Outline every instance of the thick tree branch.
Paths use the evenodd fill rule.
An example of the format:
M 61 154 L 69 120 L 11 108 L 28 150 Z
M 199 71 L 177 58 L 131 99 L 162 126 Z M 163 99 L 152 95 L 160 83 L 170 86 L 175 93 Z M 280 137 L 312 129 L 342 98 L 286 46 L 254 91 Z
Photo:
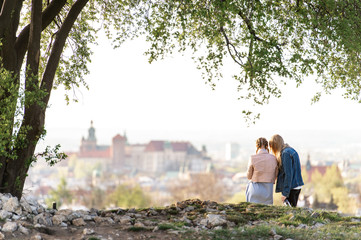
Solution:
M 41 84 L 41 89 L 48 93 L 43 100 L 46 105 L 48 102 L 50 97 L 50 93 L 52 88 L 56 70 L 58 66 L 60 60 L 61 54 L 65 45 L 66 40 L 78 16 L 89 0 L 77 0 L 71 8 L 60 29 L 58 32 L 55 40 L 49 57 L 47 65 L 44 72 L 43 77 Z
M 16 1 L 12 0 L 4 0 L 2 3 L 1 7 L 0 16 L 0 24 L 1 28 L 3 28 L 9 25 L 9 23 L 11 20 L 11 14 L 16 4 Z
M 4 175 L 9 183 L 16 182 L 17 178 L 25 177 L 26 175 L 18 173 L 27 173 L 22 169 L 26 168 L 26 161 L 29 161 L 29 155 L 35 148 L 36 144 L 35 140 L 40 136 L 38 128 L 36 127 L 39 122 L 38 112 L 37 109 L 38 107 L 34 101 L 30 103 L 28 97 L 26 97 L 25 102 L 26 101 L 24 115 L 33 116 L 26 119 L 24 118 L 20 131 L 28 135 L 27 144 L 31 147 L 25 146 L 26 151 L 19 151 L 19 148 L 25 148 L 23 144 L 19 147 L 18 144 L 24 142 L 22 134 L 18 134 L 15 148 L 15 152 L 20 152 L 17 159 L 7 162 L 6 166 L 3 166 Z M 42 0 L 32 0 L 31 19 L 29 34 L 28 54 L 26 68 L 26 78 L 25 87 L 27 92 L 33 92 L 37 87 L 36 83 L 38 78 L 39 58 L 40 45 L 41 27 Z M 18 196 L 21 194 L 19 186 L 14 186 L 10 183 L 5 189 L 5 191 L 11 192 Z
M 11 31 L 11 32 L 13 36 L 16 32 L 19 22 L 20 14 L 23 0 L 1 0 L 0 3 L 0 35 L 1 35 L 6 31 Z
M 14 48 L 14 44 L 16 39 L 16 33 L 19 23 L 20 13 L 22 6 L 22 0 L 6 0 L 2 1 L 0 17 L 0 40 L 2 47 L 0 50 L 0 57 L 2 57 L 3 62 L 6 69 L 10 71 L 15 72 L 16 68 L 17 56 Z
M 40 42 L 42 27 L 42 22 L 41 24 L 42 19 L 41 15 L 42 9 L 42 0 L 32 0 L 31 20 L 28 47 L 28 51 L 26 67 L 26 90 L 33 90 L 36 85 L 38 77 L 39 60 L 40 52 Z
M 21 196 L 24 182 L 25 182 L 26 174 L 30 166 L 35 148 L 44 128 L 46 107 L 42 106 L 38 103 L 31 106 L 28 111 L 25 112 L 22 124 L 19 131 L 27 133 L 26 141 L 28 145 L 25 151 L 20 149 L 23 148 L 22 144 L 16 146 L 15 151 L 19 150 L 20 153 L 17 157 L 17 161 L 10 161 L 5 172 L 5 178 L 12 183 L 16 183 L 16 178 L 19 178 L 20 186 L 12 185 L 5 189 L 6 192 L 11 192 L 17 196 Z M 41 90 L 46 90 L 48 94 L 42 99 L 46 106 L 49 100 L 51 90 L 56 70 L 68 35 L 78 16 L 89 0 L 77 0 L 71 8 L 66 18 L 57 35 L 45 70 L 43 76 L 43 81 L 41 84 Z M 21 136 L 18 136 L 17 142 L 21 143 Z M 13 169 L 21 169 L 14 172 Z M 33 0 L 36 1 L 43 1 L 41 0 Z
M 42 30 L 44 30 L 54 19 L 61 10 L 66 3 L 66 0 L 53 0 L 42 13 Z M 17 62 L 18 70 L 21 68 L 25 54 L 27 50 L 28 42 L 29 38 L 30 24 L 23 28 L 17 39 L 15 44 L 15 48 L 17 52 L 18 60 Z

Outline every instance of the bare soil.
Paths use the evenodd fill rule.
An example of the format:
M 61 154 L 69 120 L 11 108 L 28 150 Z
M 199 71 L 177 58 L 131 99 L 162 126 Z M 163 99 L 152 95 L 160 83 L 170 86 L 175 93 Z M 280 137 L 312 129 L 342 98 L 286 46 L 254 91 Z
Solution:
M 179 240 L 184 238 L 173 233 L 169 233 L 165 231 L 158 231 L 154 232 L 150 231 L 144 231 L 144 230 L 135 232 L 127 230 L 121 230 L 120 226 L 115 224 L 116 225 L 90 226 L 91 225 L 80 227 L 70 227 L 66 228 L 55 226 L 45 228 L 39 231 L 35 230 L 32 230 L 31 234 L 27 236 L 17 231 L 14 233 L 5 233 L 5 239 L 18 240 L 36 240 L 40 239 L 38 236 L 41 236 L 42 240 L 115 240 L 119 239 L 132 240 L 144 239 L 169 240 Z M 94 230 L 94 234 L 84 235 L 84 230 L 85 228 Z

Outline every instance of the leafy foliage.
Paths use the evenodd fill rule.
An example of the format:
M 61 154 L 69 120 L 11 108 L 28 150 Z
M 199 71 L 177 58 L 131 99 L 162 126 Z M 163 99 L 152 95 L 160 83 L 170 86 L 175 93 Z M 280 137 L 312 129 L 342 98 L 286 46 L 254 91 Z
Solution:
M 51 207 L 53 202 L 56 202 L 57 204 L 57 208 L 60 208 L 61 205 L 66 204 L 70 204 L 73 196 L 67 187 L 67 183 L 65 178 L 62 177 L 59 184 L 55 190 L 51 190 L 49 195 L 51 196 L 45 200 L 48 207 Z
M 65 153 L 61 152 L 59 152 L 60 150 L 60 144 L 58 144 L 53 148 L 52 148 L 49 146 L 47 146 L 43 152 L 39 153 L 37 153 L 35 157 L 37 157 L 32 161 L 35 162 L 38 157 L 42 157 L 49 165 L 49 166 L 53 166 L 57 163 L 62 160 L 64 160 L 68 157 L 67 156 Z
M 312 178 L 310 183 L 306 183 L 304 191 L 306 195 L 311 195 L 313 192 L 314 198 L 314 206 L 317 207 L 319 202 L 330 203 L 334 202 L 338 206 L 338 210 L 345 213 L 353 213 L 355 209 L 356 205 L 355 201 L 348 196 L 349 192 L 347 188 L 344 184 L 342 177 L 336 165 L 333 165 L 327 169 L 324 175 L 322 175 L 317 171 L 312 174 Z
M 136 186 L 134 187 L 123 185 L 119 185 L 115 190 L 115 191 L 111 193 L 107 196 L 106 203 L 109 205 L 111 205 L 124 208 L 128 208 L 133 207 L 142 208 L 150 205 L 150 197 L 146 195 L 143 191 L 140 186 Z
M 340 87 L 345 90 L 344 96 L 361 102 L 360 93 L 360 29 L 358 25 L 360 18 L 358 14 L 361 4 L 357 1 L 338 1 L 334 0 L 322 1 L 313 0 L 303 1 L 251 1 L 247 0 L 207 1 L 199 1 L 154 1 L 147 11 L 142 12 L 146 19 L 145 28 L 150 47 L 146 53 L 150 62 L 154 61 L 174 52 L 192 51 L 199 68 L 203 70 L 203 76 L 211 86 L 215 88 L 215 80 L 222 77 L 222 67 L 227 58 L 231 58 L 239 67 L 234 77 L 239 83 L 240 99 L 250 99 L 257 104 L 267 103 L 272 96 L 281 97 L 280 85 L 286 84 L 289 79 L 295 80 L 298 85 L 302 83 L 305 76 L 314 76 L 326 93 L 330 93 L 333 89 Z M 251 121 L 254 117 L 252 111 L 244 110 L 245 118 Z M 314 101 L 319 100 L 321 92 L 315 94 Z M 148 1 L 140 2 L 139 6 L 147 5 Z M 142 17 L 137 24 L 142 25 L 144 21 Z

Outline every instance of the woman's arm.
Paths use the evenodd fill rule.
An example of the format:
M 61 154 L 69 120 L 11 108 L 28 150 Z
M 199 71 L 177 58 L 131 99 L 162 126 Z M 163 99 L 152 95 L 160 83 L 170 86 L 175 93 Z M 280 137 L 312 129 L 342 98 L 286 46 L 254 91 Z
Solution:
M 292 164 L 292 159 L 291 155 L 287 152 L 283 152 L 281 156 L 283 168 L 285 173 L 284 186 L 282 191 L 282 195 L 285 197 L 289 197 L 290 191 L 291 191 L 291 187 L 293 176 L 293 174 L 292 169 L 293 169 Z
M 254 169 L 253 167 L 251 158 L 250 157 L 248 164 L 247 173 L 247 177 L 250 181 L 252 178 Z

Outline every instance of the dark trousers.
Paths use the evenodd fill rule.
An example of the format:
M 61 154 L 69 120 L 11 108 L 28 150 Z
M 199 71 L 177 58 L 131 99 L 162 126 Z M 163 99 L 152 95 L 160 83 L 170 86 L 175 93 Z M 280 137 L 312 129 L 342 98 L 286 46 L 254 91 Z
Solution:
M 301 189 L 291 189 L 289 196 L 287 199 L 290 203 L 292 207 L 296 207 L 297 205 L 298 200 Z

